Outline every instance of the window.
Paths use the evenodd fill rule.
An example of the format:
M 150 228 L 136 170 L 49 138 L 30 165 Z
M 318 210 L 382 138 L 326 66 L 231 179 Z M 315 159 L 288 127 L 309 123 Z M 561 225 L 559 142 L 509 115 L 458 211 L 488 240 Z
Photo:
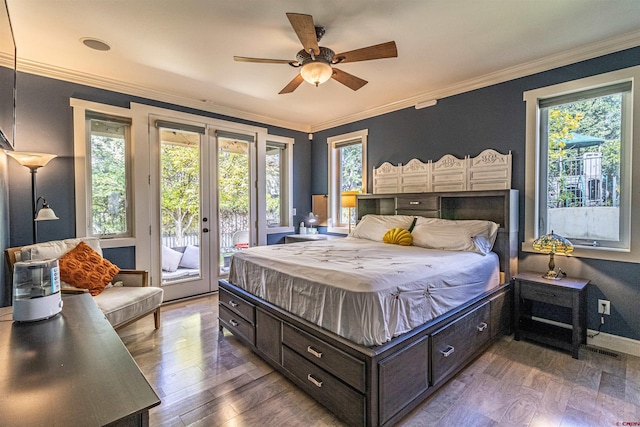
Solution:
M 633 74 L 639 71 L 630 69 L 527 92 L 524 97 L 527 104 L 527 178 L 525 248 L 538 236 L 552 232 L 568 238 L 577 248 L 576 255 L 595 258 L 614 259 L 628 258 L 624 253 L 631 253 L 632 229 L 632 136 Z
M 87 195 L 90 201 L 88 216 L 88 235 L 102 237 L 131 237 L 131 220 L 128 207 L 130 203 L 130 180 L 129 175 L 130 143 L 130 120 L 116 117 L 110 117 L 88 111 L 86 115 L 88 133 L 87 156 L 90 161 L 89 185 L 87 189 Z
M 283 181 L 286 176 L 286 145 L 280 143 L 267 141 L 266 146 L 265 160 L 266 164 L 266 219 L 268 227 L 278 227 L 282 225 L 287 225 L 287 219 L 282 217 L 286 210 L 283 209 L 284 195 L 285 186 Z
M 366 193 L 366 147 L 368 131 L 364 130 L 343 135 L 328 138 L 329 152 L 329 216 L 331 220 L 329 231 L 348 233 L 349 223 L 355 223 L 355 211 L 342 206 L 341 196 L 343 192 L 354 191 Z
M 292 192 L 293 179 L 292 172 L 294 139 L 273 135 L 266 135 L 266 141 L 259 140 L 258 149 L 259 162 L 264 168 L 264 173 L 259 172 L 259 175 L 264 176 L 264 193 L 259 194 L 259 215 L 261 219 L 260 224 L 266 234 L 289 232 L 293 231 L 292 205 L 293 207 Z
M 131 161 L 132 157 L 130 110 L 73 99 L 70 102 L 74 110 L 74 161 L 76 176 L 76 228 L 78 236 L 93 236 L 111 240 L 112 244 L 103 244 L 104 248 L 129 244 L 122 239 L 134 238 L 133 228 L 134 220 L 133 214 Z

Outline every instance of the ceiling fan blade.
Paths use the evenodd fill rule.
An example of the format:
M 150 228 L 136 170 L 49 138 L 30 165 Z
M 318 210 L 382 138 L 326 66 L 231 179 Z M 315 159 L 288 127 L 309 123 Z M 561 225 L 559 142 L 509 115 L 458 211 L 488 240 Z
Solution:
M 286 13 L 287 16 L 292 26 L 304 48 L 304 49 L 308 53 L 312 48 L 315 54 L 320 54 L 313 18 L 311 15 L 292 13 Z
M 297 88 L 304 80 L 300 74 L 297 74 L 295 78 L 286 85 L 279 93 L 279 94 L 283 94 L 290 93 L 297 89 Z
M 397 57 L 397 48 L 394 41 L 384 43 L 338 54 L 334 56 L 334 60 L 341 63 L 362 61 L 386 58 Z M 338 60 L 343 57 L 345 59 Z
M 273 59 L 256 58 L 248 57 L 234 56 L 234 60 L 238 62 L 244 62 L 263 63 L 284 64 L 288 64 L 292 61 L 289 60 Z
M 343 84 L 351 89 L 355 91 L 359 89 L 368 83 L 367 81 L 345 72 L 336 68 L 333 68 L 333 73 L 332 78 L 337 81 Z

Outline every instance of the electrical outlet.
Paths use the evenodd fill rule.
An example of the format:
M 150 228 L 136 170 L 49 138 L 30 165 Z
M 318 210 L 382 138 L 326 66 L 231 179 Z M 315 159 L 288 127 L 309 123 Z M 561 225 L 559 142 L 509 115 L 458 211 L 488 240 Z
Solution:
M 598 312 L 599 314 L 610 315 L 610 302 L 611 301 L 598 299 Z

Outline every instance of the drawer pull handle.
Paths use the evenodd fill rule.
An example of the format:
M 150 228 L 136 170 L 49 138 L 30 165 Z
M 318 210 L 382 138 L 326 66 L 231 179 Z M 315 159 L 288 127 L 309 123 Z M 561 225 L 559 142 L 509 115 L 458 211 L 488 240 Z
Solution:
M 232 326 L 236 327 L 240 325 L 239 324 L 236 320 L 232 319 L 231 318 L 229 322 Z
M 323 383 L 323 382 L 316 379 L 310 374 L 309 373 L 307 377 L 308 381 L 309 381 L 319 388 L 321 388 Z
M 487 323 L 483 322 L 477 326 L 478 331 L 481 332 L 485 330 L 488 326 Z
M 239 304 L 233 300 L 230 300 L 229 303 L 230 306 L 233 307 L 238 307 Z
M 449 345 L 445 349 L 440 351 L 443 356 L 446 357 L 447 357 L 454 353 L 455 349 L 454 347 Z
M 418 201 L 410 201 L 409 204 L 412 205 L 418 205 L 421 203 Z
M 316 357 L 320 359 L 321 358 L 323 353 L 318 351 L 314 349 L 310 346 L 307 347 L 307 352 L 310 353 Z

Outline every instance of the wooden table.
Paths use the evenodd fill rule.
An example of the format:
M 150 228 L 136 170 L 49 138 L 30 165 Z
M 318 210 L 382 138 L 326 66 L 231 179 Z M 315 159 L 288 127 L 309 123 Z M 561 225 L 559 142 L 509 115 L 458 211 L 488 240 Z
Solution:
M 515 340 L 519 340 L 523 337 L 569 350 L 574 358 L 578 358 L 580 344 L 586 343 L 587 325 L 586 296 L 586 287 L 590 280 L 585 279 L 566 277 L 559 280 L 542 279 L 542 273 L 522 272 L 516 276 L 515 287 Z M 531 315 L 531 301 L 538 301 L 558 306 L 570 308 L 572 313 L 572 322 L 571 329 L 566 329 L 544 322 L 534 320 Z
M 149 409 L 160 404 L 160 400 L 143 375 L 121 340 L 92 299 L 89 294 L 63 296 L 64 306 L 62 312 L 50 319 L 36 322 L 16 323 L 12 321 L 11 307 L 0 308 L 0 426 L 100 426 L 109 424 L 116 426 L 149 426 Z

